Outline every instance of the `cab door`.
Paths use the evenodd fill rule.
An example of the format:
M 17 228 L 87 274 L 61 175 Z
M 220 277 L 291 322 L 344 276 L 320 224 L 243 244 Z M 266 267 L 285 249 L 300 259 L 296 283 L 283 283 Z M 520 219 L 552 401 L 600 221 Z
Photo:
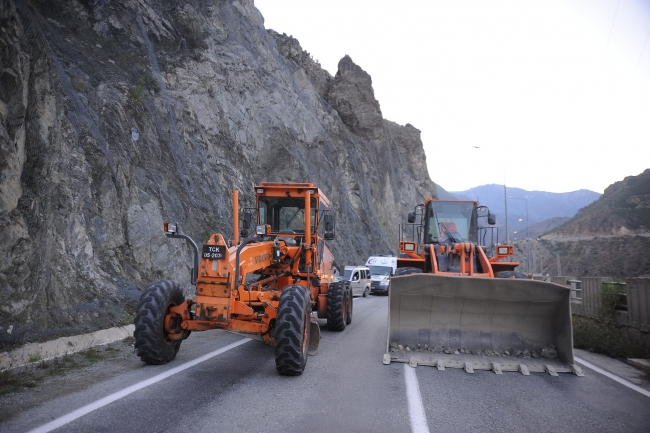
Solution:
M 360 272 L 359 270 L 355 270 L 352 275 L 350 281 L 350 283 L 352 290 L 353 295 L 358 295 L 363 293 L 363 291 Z

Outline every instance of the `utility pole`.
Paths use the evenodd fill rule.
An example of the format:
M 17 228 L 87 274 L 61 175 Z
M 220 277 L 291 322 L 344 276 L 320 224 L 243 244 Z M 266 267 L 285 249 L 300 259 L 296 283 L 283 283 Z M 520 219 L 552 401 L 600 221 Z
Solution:
M 527 254 L 527 265 L 528 273 L 531 273 L 531 252 L 530 248 L 529 225 L 528 202 L 528 198 L 520 198 L 507 196 L 507 198 L 522 200 L 524 200 L 526 205 L 526 238 Z
M 562 275 L 561 264 L 560 259 L 559 252 L 556 252 L 557 266 L 558 277 Z
M 535 251 L 533 251 L 532 258 L 532 272 L 534 275 L 536 267 L 536 262 Z
M 505 214 L 505 220 L 506 240 L 506 244 L 509 244 L 509 237 L 508 218 L 507 197 L 507 191 L 505 183 L 505 178 L 504 181 L 504 194 Z

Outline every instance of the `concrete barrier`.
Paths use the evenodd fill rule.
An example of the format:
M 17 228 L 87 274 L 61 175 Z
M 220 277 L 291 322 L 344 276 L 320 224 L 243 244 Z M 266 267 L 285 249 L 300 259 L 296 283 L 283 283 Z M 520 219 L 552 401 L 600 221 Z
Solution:
M 68 337 L 64 337 L 51 341 L 39 343 L 29 343 L 11 352 L 6 352 L 0 353 L 0 371 L 11 369 L 32 362 L 39 362 L 86 350 L 99 345 L 106 344 L 121 340 L 133 335 L 134 325 L 127 325 L 129 326 L 112 328 L 98 331 L 92 333 Z

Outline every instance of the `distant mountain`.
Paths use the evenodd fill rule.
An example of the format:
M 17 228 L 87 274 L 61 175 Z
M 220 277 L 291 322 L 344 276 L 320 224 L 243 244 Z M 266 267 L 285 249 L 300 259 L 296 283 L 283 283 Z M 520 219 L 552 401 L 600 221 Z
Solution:
M 561 221 L 550 219 L 562 217 L 568 218 L 572 217 L 582 208 L 596 201 L 601 195 L 595 192 L 583 189 L 576 191 L 564 193 L 555 193 L 539 191 L 527 191 L 519 188 L 507 187 L 504 193 L 504 185 L 490 184 L 469 189 L 465 191 L 454 191 L 450 193 L 461 199 L 470 199 L 477 200 L 482 204 L 488 206 L 491 212 L 497 216 L 497 224 L 501 228 L 499 238 L 505 238 L 505 215 L 504 196 L 507 195 L 509 239 L 514 239 L 516 231 L 525 237 L 526 221 L 526 205 L 528 205 L 529 229 L 533 238 L 531 227 L 536 224 L 546 222 L 543 226 L 550 230 L 556 224 L 561 224 Z M 544 233 L 538 231 L 541 227 L 535 230 L 538 235 Z
M 650 232 L 650 168 L 637 176 L 630 176 L 609 186 L 598 200 L 582 209 L 570 220 L 550 232 L 544 239 L 567 237 L 603 235 L 625 235 Z
M 540 238 L 531 234 L 531 240 L 514 239 L 515 253 L 514 260 L 521 263 L 519 269 L 545 274 L 583 277 L 606 276 L 620 278 L 627 278 L 650 274 L 650 238 L 646 233 L 650 232 L 650 168 L 637 176 L 631 176 L 609 186 L 598 200 L 579 210 L 574 217 L 552 229 Z

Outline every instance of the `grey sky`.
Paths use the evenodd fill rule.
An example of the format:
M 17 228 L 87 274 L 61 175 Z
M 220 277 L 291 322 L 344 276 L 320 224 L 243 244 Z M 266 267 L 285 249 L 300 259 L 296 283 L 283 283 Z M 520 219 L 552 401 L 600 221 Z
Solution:
M 372 76 L 374 90 L 385 118 L 401 124 L 409 123 L 421 130 L 431 178 L 448 190 L 459 190 L 490 183 L 505 184 L 531 190 L 563 192 L 586 188 L 600 193 L 610 184 L 650 167 L 650 0 L 440 1 L 344 1 L 254 0 L 268 27 L 291 35 L 334 76 L 339 60 L 347 54 Z

